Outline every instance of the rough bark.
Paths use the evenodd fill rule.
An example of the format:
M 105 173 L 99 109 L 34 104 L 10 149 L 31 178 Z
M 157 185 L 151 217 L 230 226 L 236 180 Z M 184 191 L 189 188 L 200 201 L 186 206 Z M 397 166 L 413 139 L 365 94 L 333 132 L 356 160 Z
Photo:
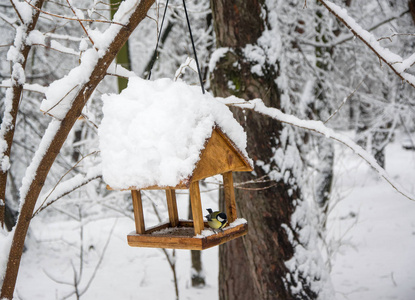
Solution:
M 33 214 L 33 210 L 48 173 L 53 163 L 77 118 L 81 115 L 82 110 L 85 104 L 99 83 L 105 76 L 108 67 L 135 28 L 146 16 L 148 10 L 154 2 L 154 0 L 142 0 L 135 9 L 127 25 L 121 28 L 117 36 L 111 44 L 103 57 L 99 59 L 92 73 L 89 81 L 81 86 L 80 90 L 74 100 L 72 107 L 62 121 L 45 154 L 41 160 L 36 171 L 36 175 L 31 183 L 25 199 L 21 199 L 23 204 L 17 222 L 8 261 L 0 298 L 12 299 L 27 231 Z
M 260 18 L 261 14 L 261 6 L 265 0 L 235 1 L 231 1 L 228 3 L 225 1 L 215 1 L 211 0 L 211 4 L 218 47 L 237 47 L 256 42 L 261 35 L 264 29 L 264 21 Z
M 412 19 L 415 25 L 415 0 L 408 0 L 408 7 L 410 11 Z
M 2 124 L 4 132 L 3 138 L 7 144 L 5 151 L 1 154 L 5 157 L 10 157 L 14 134 L 20 99 L 21 99 L 23 91 L 23 84 L 19 82 L 18 78 L 13 78 L 18 75 L 13 73 L 17 71 L 13 71 L 11 76 L 12 78 L 12 87 L 10 87 L 12 94 L 12 107 L 10 113 L 12 119 L 9 126 Z M 5 197 L 6 193 L 7 177 L 8 171 L 4 171 L 0 167 L 0 227 L 4 227 L 5 218 L 6 204 Z M 27 24 L 20 24 L 26 29 L 22 35 L 28 36 L 30 32 L 34 29 L 38 20 L 40 12 L 38 10 L 34 10 L 31 21 Z M 18 49 L 21 59 L 20 63 L 24 71 L 27 59 L 31 46 L 27 45 L 24 40 L 21 49 Z M 38 8 L 42 7 L 44 0 L 40 0 L 34 5 Z M 7 118 L 3 118 L 4 121 Z
M 290 226 L 291 220 L 299 195 L 295 179 L 291 174 L 287 183 L 281 181 L 266 182 L 255 184 L 255 190 L 236 189 L 236 196 L 239 215 L 247 219 L 249 223 L 249 233 L 243 238 L 222 245 L 220 249 L 220 274 L 219 289 L 220 299 L 314 299 L 317 295 L 312 292 L 301 276 L 296 281 L 284 263 L 294 256 L 294 249 L 289 240 L 283 224 Z M 234 1 L 219 0 L 211 1 L 218 47 L 232 47 L 218 62 L 211 78 L 211 86 L 215 95 L 224 97 L 234 95 L 246 99 L 261 98 L 267 106 L 280 108 L 280 94 L 275 80 L 278 76 L 278 64 L 266 65 L 262 68 L 263 76 L 251 74 L 251 67 L 258 63 L 244 58 L 243 47 L 249 44 L 255 45 L 266 25 L 264 1 L 250 0 L 240 0 Z M 250 111 L 235 111 L 235 116 L 247 132 L 248 140 L 248 154 L 256 161 L 261 161 L 272 170 L 279 170 L 273 158 L 275 149 L 281 147 L 279 135 L 283 125 L 275 120 L 261 116 Z M 240 182 L 257 179 L 268 174 L 269 170 L 256 164 L 254 168 L 255 173 L 235 173 L 235 182 Z M 290 287 L 303 284 L 295 294 Z M 295 236 L 296 227 L 293 231 Z

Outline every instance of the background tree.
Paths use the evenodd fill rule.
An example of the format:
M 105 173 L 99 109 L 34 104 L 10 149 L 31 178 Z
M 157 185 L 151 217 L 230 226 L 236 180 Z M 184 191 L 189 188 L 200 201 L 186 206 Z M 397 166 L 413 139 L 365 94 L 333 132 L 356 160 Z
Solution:
M 250 174 L 236 174 L 235 178 L 237 182 L 257 182 L 250 187 L 237 190 L 238 207 L 242 215 L 250 220 L 250 230 L 247 236 L 220 247 L 220 299 L 250 298 L 271 299 L 316 299 L 325 283 L 324 270 L 315 273 L 301 264 L 319 263 L 318 255 L 313 257 L 311 248 L 315 247 L 312 230 L 305 234 L 302 229 L 310 226 L 307 217 L 307 204 L 302 200 L 301 181 L 302 164 L 297 145 L 298 140 L 294 131 L 274 120 L 257 115 L 250 111 L 238 111 L 236 117 L 246 130 L 248 138 L 248 152 L 255 162 L 254 172 Z M 278 83 L 284 78 L 281 56 L 278 50 L 280 35 L 279 37 L 276 20 L 280 11 L 276 1 L 211 1 L 218 51 L 218 57 L 211 79 L 211 87 L 215 95 L 224 97 L 234 95 L 247 100 L 257 98 L 263 99 L 267 106 L 282 109 L 292 109 L 289 97 Z M 306 255 L 306 261 L 299 262 L 298 255 Z

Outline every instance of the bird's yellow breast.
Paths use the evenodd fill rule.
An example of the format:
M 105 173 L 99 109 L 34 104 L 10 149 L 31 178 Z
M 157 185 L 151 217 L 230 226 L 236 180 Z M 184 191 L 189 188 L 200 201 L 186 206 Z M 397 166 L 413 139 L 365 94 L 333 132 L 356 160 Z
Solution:
M 208 221 L 208 223 L 211 228 L 218 229 L 222 228 L 222 227 L 227 223 L 223 224 L 216 219 L 212 219 L 211 221 Z

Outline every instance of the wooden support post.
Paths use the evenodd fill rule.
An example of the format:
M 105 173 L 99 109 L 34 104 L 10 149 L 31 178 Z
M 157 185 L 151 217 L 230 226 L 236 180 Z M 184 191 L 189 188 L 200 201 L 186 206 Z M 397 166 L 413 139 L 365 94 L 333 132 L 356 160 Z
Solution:
M 168 209 L 170 225 L 173 227 L 177 227 L 179 223 L 178 213 L 177 206 L 175 190 L 173 189 L 166 189 L 166 194 Z
M 201 232 L 204 228 L 204 223 L 202 209 L 200 194 L 199 183 L 200 182 L 196 181 L 191 183 L 190 188 L 190 196 L 192 211 L 193 220 L 194 228 L 195 235 L 202 233 Z
M 142 204 L 141 193 L 139 190 L 131 190 L 132 196 L 134 214 L 136 229 L 136 233 L 139 234 L 144 234 L 145 232 L 145 228 L 143 210 Z
M 228 220 L 228 223 L 231 223 L 237 219 L 236 205 L 235 198 L 232 173 L 231 171 L 222 174 L 223 178 L 224 192 L 226 211 L 227 216 Z

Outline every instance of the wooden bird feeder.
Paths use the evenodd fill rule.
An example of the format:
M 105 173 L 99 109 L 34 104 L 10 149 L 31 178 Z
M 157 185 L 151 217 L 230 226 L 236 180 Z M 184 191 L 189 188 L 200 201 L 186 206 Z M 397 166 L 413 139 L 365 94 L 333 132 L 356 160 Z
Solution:
M 159 100 L 154 98 L 143 97 L 136 100 L 141 110 L 126 109 L 125 105 L 129 105 L 142 94 L 124 92 L 119 95 L 109 95 L 110 99 L 104 102 L 104 118 L 100 127 L 100 144 L 103 161 L 103 174 L 109 189 L 120 190 L 131 189 L 135 222 L 135 231 L 127 236 L 128 244 L 134 247 L 145 247 L 202 250 L 218 245 L 247 234 L 248 226 L 245 220 L 237 219 L 237 215 L 232 172 L 252 171 L 252 167 L 240 137 L 246 141 L 246 134 L 225 105 L 217 101 L 210 95 L 202 95 L 196 90 L 183 84 L 164 80 L 153 82 L 132 78 L 127 89 L 139 88 L 152 95 L 159 95 L 160 85 L 165 90 Z M 223 176 L 224 192 L 228 225 L 216 234 L 204 220 L 199 184 L 200 180 L 220 174 Z M 169 221 L 146 229 L 141 194 L 141 190 L 165 190 L 169 217 Z M 192 149 L 191 161 L 184 171 L 180 171 L 180 179 L 171 181 L 174 185 L 164 184 L 160 178 L 150 180 L 145 176 L 154 177 L 165 172 L 170 172 L 175 168 L 163 165 L 167 160 L 189 162 L 183 153 L 182 148 Z M 189 189 L 192 214 L 193 220 L 179 220 L 176 198 L 176 190 Z M 175 95 L 180 93 L 180 106 L 176 112 L 174 107 L 170 105 Z M 148 116 L 155 101 L 166 101 L 158 106 L 153 118 Z M 164 143 L 167 138 L 172 140 L 170 148 L 175 148 L 176 152 L 170 159 L 170 152 Z M 202 138 L 182 138 L 187 135 L 194 136 L 201 129 L 205 130 Z M 160 159 L 159 165 L 153 161 L 164 155 L 169 159 Z M 140 159 L 140 163 L 134 164 L 134 158 Z M 149 134 L 156 126 L 159 131 Z M 229 132 L 235 138 L 232 139 L 224 132 Z M 186 115 L 176 117 L 177 114 L 184 114 L 191 109 Z M 166 114 L 159 112 L 166 107 Z M 134 132 L 142 128 L 142 132 L 138 134 Z M 132 171 L 125 177 L 127 169 Z M 141 152 L 137 152 L 140 147 L 145 149 Z M 225 126 L 218 126 L 216 120 Z M 129 101 L 123 102 L 128 95 Z M 125 182 L 121 177 L 131 181 Z M 160 131 L 158 126 L 164 126 Z M 131 134 L 126 138 L 121 136 Z M 187 124 L 194 124 L 191 128 Z M 179 141 L 184 143 L 178 146 Z M 158 166 L 155 172 L 154 165 Z M 134 181 L 138 176 L 140 180 Z M 172 121 L 169 119 L 178 117 Z M 208 109 L 212 112 L 207 114 Z M 148 122 L 142 124 L 137 122 Z M 140 171 L 148 167 L 145 171 Z
M 174 187 L 152 186 L 144 188 L 130 187 L 132 195 L 136 232 L 127 235 L 128 245 L 135 247 L 146 247 L 180 249 L 202 250 L 219 245 L 236 238 L 247 234 L 248 226 L 246 222 L 238 225 L 224 227 L 223 232 L 213 233 L 203 237 L 202 230 L 210 230 L 208 224 L 204 220 L 199 185 L 200 180 L 222 173 L 226 208 L 229 225 L 233 223 L 237 218 L 232 172 L 237 171 L 252 171 L 249 161 L 241 153 L 234 144 L 217 126 L 212 132 L 211 138 L 206 141 L 198 162 L 193 172 L 188 179 L 184 180 Z M 140 190 L 161 190 L 165 190 L 169 217 L 169 222 L 147 229 L 146 230 Z M 193 220 L 179 220 L 175 193 L 176 189 L 189 189 Z

